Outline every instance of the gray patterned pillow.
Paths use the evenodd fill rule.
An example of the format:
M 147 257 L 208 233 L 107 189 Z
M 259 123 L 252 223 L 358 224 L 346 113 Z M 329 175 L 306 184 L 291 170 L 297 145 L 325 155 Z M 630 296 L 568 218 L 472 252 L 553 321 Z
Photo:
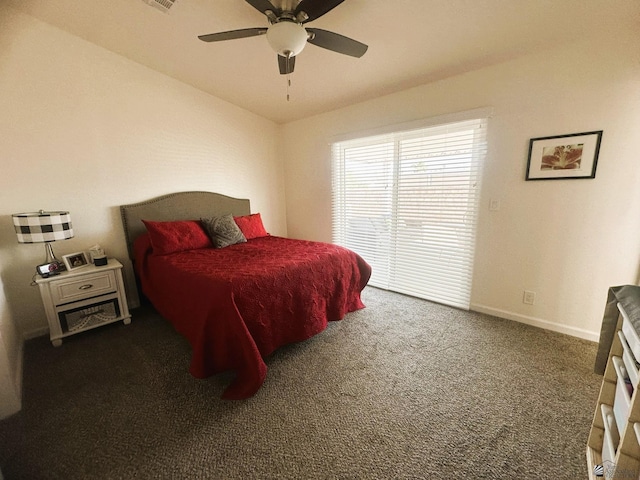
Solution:
M 217 248 L 221 248 L 240 243 L 246 242 L 247 240 L 235 222 L 231 214 L 221 216 L 208 218 L 201 218 L 201 221 L 205 230 L 211 239 L 213 244 Z

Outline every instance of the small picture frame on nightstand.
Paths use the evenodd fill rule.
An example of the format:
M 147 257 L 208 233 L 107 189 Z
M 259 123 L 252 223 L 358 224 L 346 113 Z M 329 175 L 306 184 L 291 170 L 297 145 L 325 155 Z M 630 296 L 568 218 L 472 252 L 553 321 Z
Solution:
M 62 256 L 63 261 L 68 271 L 72 271 L 89 265 L 87 254 L 84 252 L 78 252 Z

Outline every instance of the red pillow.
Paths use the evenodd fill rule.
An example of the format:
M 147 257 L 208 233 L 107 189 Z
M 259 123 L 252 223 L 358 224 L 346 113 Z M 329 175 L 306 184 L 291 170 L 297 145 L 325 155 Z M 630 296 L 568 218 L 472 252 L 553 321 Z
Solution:
M 194 249 L 212 247 L 211 241 L 199 221 L 192 220 L 188 221 L 170 221 L 160 222 L 143 220 L 148 232 L 154 254 L 161 255 Z
M 233 218 L 247 240 L 255 238 L 267 236 L 269 235 L 266 231 L 263 225 L 260 213 L 245 216 L 235 217 Z

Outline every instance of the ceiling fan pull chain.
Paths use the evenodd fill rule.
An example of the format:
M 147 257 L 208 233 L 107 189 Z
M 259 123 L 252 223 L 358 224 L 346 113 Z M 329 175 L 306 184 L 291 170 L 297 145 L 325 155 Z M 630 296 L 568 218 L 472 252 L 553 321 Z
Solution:
M 292 56 L 290 52 L 289 51 L 286 57 L 286 69 L 287 73 L 286 77 L 287 83 L 287 93 L 286 97 L 288 103 L 290 100 L 290 94 L 289 94 L 291 83 L 290 75 L 292 70 L 291 67 L 291 60 Z

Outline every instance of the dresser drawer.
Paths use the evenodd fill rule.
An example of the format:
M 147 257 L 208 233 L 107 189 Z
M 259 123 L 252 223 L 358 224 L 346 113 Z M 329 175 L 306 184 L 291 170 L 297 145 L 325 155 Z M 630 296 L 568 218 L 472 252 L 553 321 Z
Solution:
M 63 279 L 51 282 L 50 287 L 51 294 L 54 304 L 58 305 L 113 292 L 117 291 L 117 286 L 114 271 L 109 269 L 109 271 L 99 272 L 92 275 L 85 275 L 80 278 Z

